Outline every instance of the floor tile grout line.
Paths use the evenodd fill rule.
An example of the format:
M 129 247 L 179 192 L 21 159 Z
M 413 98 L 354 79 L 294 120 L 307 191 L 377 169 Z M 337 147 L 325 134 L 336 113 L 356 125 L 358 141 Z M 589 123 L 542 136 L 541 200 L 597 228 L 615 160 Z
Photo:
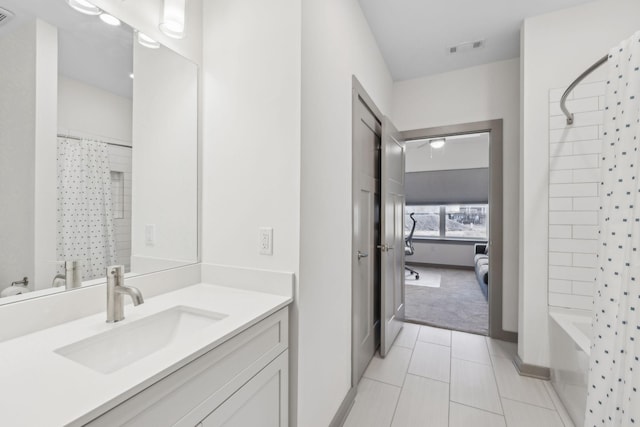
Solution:
M 495 386 L 498 393 L 498 397 L 500 406 L 500 409 L 504 415 L 505 423 L 506 426 L 507 424 L 507 418 L 504 410 L 504 406 L 502 402 L 502 396 L 499 385 L 497 379 L 494 362 L 490 355 L 489 359 L 491 364 L 490 364 L 493 376 Z M 489 351 L 489 346 L 486 339 L 485 340 L 485 345 L 487 349 L 488 353 Z
M 484 366 L 488 366 L 492 367 L 492 364 L 490 363 L 485 363 L 474 360 L 462 359 L 464 358 L 457 357 L 453 357 L 452 355 L 452 360 L 454 359 L 456 360 L 468 362 Z
M 556 404 L 557 400 L 561 405 L 562 402 L 557 394 L 550 381 L 548 381 L 548 386 L 545 382 L 545 386 L 550 396 L 551 400 L 560 419 L 564 427 L 571 427 L 566 424 L 564 418 L 561 414 L 560 410 Z M 573 421 L 567 411 L 566 407 L 562 407 L 563 411 L 566 417 L 570 419 L 573 425 Z M 551 388 L 556 396 L 555 400 L 552 395 L 551 397 L 552 392 L 548 389 Z
M 502 399 L 520 403 L 535 407 L 537 408 L 544 409 L 555 412 L 559 412 L 555 409 L 555 404 L 553 408 L 551 408 L 547 407 L 536 404 L 529 402 L 517 399 L 511 397 L 507 397 L 500 395 L 499 397 Z
M 455 401 L 451 401 L 452 403 L 456 403 L 458 405 L 463 406 L 489 414 L 493 415 L 497 415 L 503 417 L 504 417 L 504 414 L 502 414 L 495 412 L 482 408 L 475 407 L 469 404 Z
M 482 408 L 477 407 L 457 401 L 451 400 L 450 403 L 454 403 L 470 408 L 477 410 L 494 415 L 498 415 L 504 417 L 505 417 L 504 413 L 500 413 L 489 410 Z
M 391 427 L 395 418 L 402 393 L 403 392 L 407 377 L 408 374 L 408 370 L 412 360 L 415 349 L 415 344 L 414 342 L 414 346 L 411 350 L 411 354 L 409 360 L 409 362 L 405 371 L 402 386 L 400 389 L 400 392 L 397 399 L 395 404 L 393 413 L 389 427 Z M 417 341 L 417 337 L 416 335 L 416 339 Z
M 389 386 L 399 389 L 403 389 L 400 386 L 383 381 L 376 379 L 364 376 L 362 377 L 365 378 L 368 380 L 372 381 Z
M 497 381 L 497 377 L 495 371 L 495 367 L 494 363 L 493 358 L 491 360 L 492 364 L 492 368 L 494 373 L 494 377 L 500 398 L 526 404 L 540 408 L 546 409 L 558 412 L 556 408 L 555 404 L 544 384 L 543 385 L 544 390 L 546 395 L 553 406 L 553 408 L 543 406 L 533 403 L 510 397 L 504 397 Z M 513 360 L 509 358 L 499 357 L 500 359 L 507 360 L 513 362 Z M 531 378 L 531 379 L 544 382 L 549 381 L 535 378 Z M 503 410 L 504 413 L 504 407 Z
M 452 390 L 452 383 L 453 375 L 452 377 L 453 359 L 453 339 L 451 331 L 450 333 L 450 345 L 451 343 L 449 366 L 450 364 L 449 373 L 449 385 L 448 389 L 449 393 L 449 402 L 447 410 L 448 411 L 447 420 L 447 425 L 450 426 L 451 422 L 451 410 L 452 394 L 451 396 Z

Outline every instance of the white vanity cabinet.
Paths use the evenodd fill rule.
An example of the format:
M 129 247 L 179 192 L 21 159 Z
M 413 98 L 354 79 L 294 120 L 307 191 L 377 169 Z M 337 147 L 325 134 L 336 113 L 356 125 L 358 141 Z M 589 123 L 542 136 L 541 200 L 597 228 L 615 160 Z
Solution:
M 288 309 L 284 308 L 233 337 L 178 369 L 86 424 L 90 426 L 186 426 L 193 427 L 229 426 L 287 427 L 288 420 Z

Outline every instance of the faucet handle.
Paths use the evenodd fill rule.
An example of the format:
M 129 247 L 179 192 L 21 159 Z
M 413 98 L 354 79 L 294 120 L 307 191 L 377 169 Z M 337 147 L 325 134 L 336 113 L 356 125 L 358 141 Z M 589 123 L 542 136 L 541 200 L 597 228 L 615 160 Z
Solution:
M 106 268 L 106 274 L 108 282 L 114 280 L 114 286 L 123 286 L 124 273 L 125 269 L 124 265 L 113 265 Z

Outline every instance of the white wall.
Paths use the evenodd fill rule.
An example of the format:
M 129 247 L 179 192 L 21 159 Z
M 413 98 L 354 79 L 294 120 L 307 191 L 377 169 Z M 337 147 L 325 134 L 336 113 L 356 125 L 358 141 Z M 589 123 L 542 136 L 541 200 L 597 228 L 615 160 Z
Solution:
M 203 170 L 202 207 L 202 262 L 252 268 L 298 272 L 300 247 L 300 167 L 301 63 L 301 0 L 277 0 L 266 2 L 259 0 L 211 0 L 204 3 L 203 18 L 203 136 L 202 159 Z M 295 398 L 296 388 L 297 306 L 293 305 L 291 314 L 290 365 L 291 396 Z M 273 227 L 273 256 L 259 255 L 258 227 Z M 295 418 L 291 418 L 291 424 L 295 426 Z
M 405 258 L 407 263 L 420 263 L 457 266 L 464 267 L 474 267 L 474 243 L 443 243 L 441 242 L 435 243 L 424 240 L 414 240 L 413 243 L 415 251 L 413 255 Z
M 462 169 L 485 168 L 489 167 L 489 139 L 488 134 L 475 134 L 448 138 L 444 147 L 439 149 L 433 149 L 427 141 L 408 142 L 406 151 L 405 169 L 406 173 L 424 171 L 449 170 Z
M 2 217 L 2 267 L 0 271 L 0 289 L 25 276 L 29 277 L 31 289 L 47 287 L 55 274 L 56 194 L 56 164 L 50 160 L 56 157 L 55 137 L 56 127 L 57 69 L 57 29 L 42 21 L 36 19 L 2 38 L 3 50 L 9 56 L 6 67 L 0 72 L 6 103 L 0 104 L 1 119 L 2 171 L 3 177 L 2 198 L 4 206 Z
M 300 66 L 300 0 L 280 0 L 265 3 L 259 0 L 216 0 L 205 3 L 204 53 L 203 186 L 203 262 L 278 270 L 297 271 L 299 246 Z M 273 256 L 260 255 L 258 245 L 258 227 L 273 227 Z
M 50 287 L 50 282 L 56 274 L 56 264 L 51 261 L 56 261 L 56 247 L 55 243 L 57 234 L 55 213 L 57 209 L 57 163 L 53 161 L 57 156 L 56 136 L 57 126 L 57 99 L 58 39 L 57 29 L 44 21 L 36 20 L 37 33 L 36 46 L 36 99 L 35 170 L 35 213 L 34 217 L 35 237 L 35 250 L 34 259 L 35 265 L 34 288 L 38 289 Z
M 508 331 L 518 331 L 518 215 L 518 144 L 519 120 L 518 112 L 519 98 L 519 60 L 513 59 L 412 80 L 398 82 L 394 83 L 392 118 L 399 130 L 408 130 L 503 118 L 503 134 L 503 219 L 503 328 Z
M 392 79 L 357 1 L 353 0 L 315 0 L 302 3 L 302 129 L 301 198 L 301 250 L 299 292 L 299 347 L 298 426 L 327 426 L 351 386 L 351 326 L 352 189 L 352 75 L 356 76 L 381 111 L 388 114 L 391 103 Z
M 198 73 L 196 65 L 166 48 L 150 49 L 136 43 L 133 50 L 134 58 L 133 110 L 132 197 L 132 271 L 136 273 L 148 272 L 148 262 L 138 263 L 142 259 L 160 260 L 159 268 L 169 268 L 177 265 L 198 262 L 198 200 L 197 179 L 198 157 Z M 155 226 L 155 242 L 147 243 L 147 226 Z
M 85 136 L 130 145 L 132 138 L 132 100 L 70 78 L 60 75 L 58 81 L 58 130 L 64 134 L 69 133 L 74 136 Z
M 0 68 L 0 115 L 0 196 L 3 206 L 0 212 L 0 290 L 10 285 L 11 281 L 21 280 L 24 275 L 33 280 L 34 270 L 34 212 L 35 172 L 34 168 L 35 146 L 35 95 L 36 25 L 33 21 L 0 39 L 0 50 L 3 54 L 3 64 Z
M 605 54 L 615 45 L 638 29 L 638 17 L 640 13 L 640 3 L 635 0 L 601 0 L 525 20 L 522 32 L 522 128 L 520 154 L 520 183 L 521 187 L 519 236 L 520 242 L 520 279 L 519 340 L 518 353 L 524 363 L 545 366 L 549 365 L 547 316 L 548 248 L 549 106 L 549 89 L 565 87 L 589 66 Z

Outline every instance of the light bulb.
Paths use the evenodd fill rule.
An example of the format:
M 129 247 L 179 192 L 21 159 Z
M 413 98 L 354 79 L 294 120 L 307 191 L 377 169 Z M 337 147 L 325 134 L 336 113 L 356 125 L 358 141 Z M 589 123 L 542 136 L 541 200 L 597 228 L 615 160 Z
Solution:
M 155 49 L 159 48 L 160 47 L 160 43 L 156 41 L 142 32 L 137 32 L 137 40 L 140 45 L 148 48 Z
M 160 30 L 169 37 L 180 39 L 184 37 L 185 21 L 185 0 L 164 0 L 163 17 L 162 21 L 159 25 Z
M 84 14 L 91 15 L 95 16 L 101 14 L 102 10 L 88 1 L 86 0 L 66 0 L 68 5 L 75 10 Z
M 120 26 L 121 24 L 120 20 L 111 15 L 104 13 L 102 13 L 99 17 L 103 22 L 109 25 L 114 26 Z
M 435 149 L 438 149 L 444 147 L 446 141 L 445 138 L 440 138 L 438 139 L 433 139 L 429 141 L 430 146 Z

